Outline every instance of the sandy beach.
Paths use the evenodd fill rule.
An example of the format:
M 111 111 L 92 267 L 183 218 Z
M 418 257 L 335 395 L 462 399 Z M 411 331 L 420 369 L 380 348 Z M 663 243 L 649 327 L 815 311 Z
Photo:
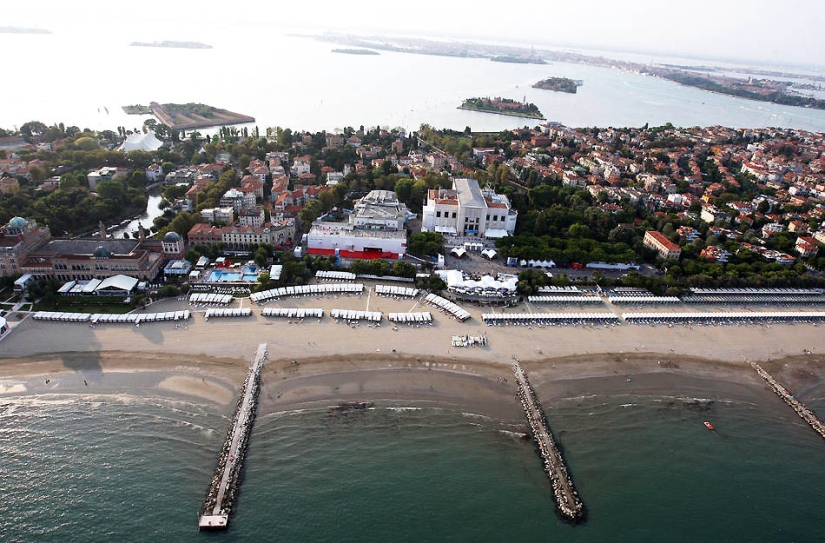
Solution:
M 168 323 L 96 326 L 38 321 L 26 317 L 0 344 L 0 394 L 45 392 L 58 387 L 148 387 L 161 393 L 190 396 L 224 405 L 231 402 L 258 343 L 268 343 L 271 361 L 264 368 L 261 407 L 271 411 L 354 399 L 427 401 L 458 404 L 509 418 L 516 415 L 510 371 L 511 362 L 519 359 L 543 400 L 592 394 L 672 393 L 747 398 L 768 397 L 761 381 L 744 360 L 760 361 L 800 398 L 821 396 L 825 374 L 825 334 L 812 325 L 685 326 L 545 327 L 488 327 L 481 323 L 482 308 L 467 306 L 474 318 L 462 324 L 414 300 L 399 300 L 366 295 L 347 297 L 291 299 L 278 302 L 278 306 L 354 309 L 389 312 L 432 311 L 436 322 L 433 326 L 394 326 L 385 320 L 380 327 L 340 324 L 327 317 L 297 323 L 263 318 L 255 305 L 252 318 L 203 320 L 204 309 L 197 309 L 186 327 Z M 452 348 L 452 335 L 487 335 L 486 347 Z M 168 300 L 151 305 L 147 312 L 192 308 L 184 301 Z M 250 307 L 250 300 L 236 300 L 232 306 Z M 507 312 L 533 311 L 521 305 Z

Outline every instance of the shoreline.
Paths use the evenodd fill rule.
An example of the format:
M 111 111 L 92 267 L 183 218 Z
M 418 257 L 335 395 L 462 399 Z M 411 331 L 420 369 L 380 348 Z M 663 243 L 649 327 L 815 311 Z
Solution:
M 259 410 L 264 415 L 307 409 L 322 409 L 348 401 L 371 401 L 467 411 L 510 423 L 523 423 L 523 414 L 517 402 L 509 364 L 435 357 L 413 357 L 375 353 L 355 354 L 326 357 L 307 357 L 300 359 L 274 358 L 264 365 Z M 232 407 L 247 369 L 247 360 L 196 356 L 166 357 L 152 353 L 108 351 L 96 353 L 67 353 L 0 360 L 0 397 L 11 397 L 85 393 L 106 394 L 151 394 L 210 404 L 222 410 Z M 547 405 L 590 397 L 672 396 L 677 398 L 743 401 L 783 410 L 787 408 L 747 364 L 690 357 L 663 358 L 657 353 L 612 354 L 596 356 L 584 355 L 521 361 L 543 403 Z M 825 356 L 808 354 L 762 363 L 804 403 L 807 398 L 821 399 L 825 390 Z

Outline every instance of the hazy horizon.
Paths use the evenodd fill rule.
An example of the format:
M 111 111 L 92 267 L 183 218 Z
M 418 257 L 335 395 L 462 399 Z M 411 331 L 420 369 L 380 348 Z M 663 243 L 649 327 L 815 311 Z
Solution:
M 744 6 L 730 1 L 697 0 L 687 5 L 666 5 L 648 0 L 631 0 L 619 3 L 608 0 L 585 0 L 570 5 L 527 0 L 511 8 L 457 5 L 421 0 L 413 5 L 398 6 L 373 0 L 364 0 L 345 4 L 317 0 L 294 4 L 260 5 L 249 0 L 238 0 L 227 10 L 222 3 L 208 0 L 194 5 L 147 0 L 137 8 L 133 5 L 119 5 L 99 0 L 83 0 L 70 4 L 56 0 L 43 0 L 36 4 L 12 4 L 4 8 L 4 26 L 39 28 L 53 32 L 69 30 L 87 32 L 113 25 L 125 36 L 153 30 L 157 26 L 173 26 L 201 27 L 205 33 L 199 40 L 208 41 L 208 33 L 227 25 L 248 25 L 250 31 L 315 32 L 330 31 L 355 34 L 427 36 L 436 39 L 514 43 L 544 47 L 601 50 L 739 62 L 767 63 L 824 68 L 825 34 L 820 31 L 820 22 L 825 19 L 825 3 L 814 0 L 788 0 L 783 10 L 776 10 L 774 1 L 754 0 Z M 190 39 L 172 35 L 165 39 Z

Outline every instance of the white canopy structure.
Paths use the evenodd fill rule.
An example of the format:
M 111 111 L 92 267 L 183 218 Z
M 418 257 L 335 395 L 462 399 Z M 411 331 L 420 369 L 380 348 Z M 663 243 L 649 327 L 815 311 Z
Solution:
M 419 292 L 419 289 L 410 287 L 404 287 L 392 285 L 387 285 L 377 284 L 374 289 L 377 294 L 385 296 L 412 297 L 418 296 Z
M 583 304 L 587 303 L 592 304 L 602 303 L 602 299 L 598 296 L 568 295 L 539 295 L 535 296 L 528 296 L 528 301 L 531 303 L 556 304 Z
M 155 151 L 160 148 L 163 144 L 151 131 L 145 134 L 138 132 L 128 136 L 118 150 L 125 152 L 138 150 L 148 152 Z
M 320 270 L 316 272 L 316 278 L 319 279 L 329 280 L 344 281 L 353 281 L 356 279 L 356 275 L 350 272 L 336 271 L 328 271 Z
M 470 313 L 456 304 L 442 297 L 431 293 L 425 297 L 425 301 L 430 304 L 436 306 L 452 315 L 460 321 L 465 321 L 471 317 Z
M 309 318 L 322 318 L 324 313 L 323 309 L 319 308 L 264 308 L 262 311 L 262 316 L 266 317 L 281 318 L 294 318 L 298 319 Z
M 818 322 L 825 321 L 825 312 L 817 311 L 755 312 L 749 311 L 747 312 L 679 312 L 657 313 L 626 313 L 622 315 L 625 321 L 632 324 L 654 324 L 658 323 L 677 324 L 694 324 L 727 325 L 747 323 L 778 322 Z
M 306 285 L 289 286 L 250 294 L 250 300 L 257 304 L 265 303 L 270 300 L 290 296 L 321 296 L 333 294 L 361 294 L 365 286 L 361 283 L 332 283 L 328 284 Z
M 619 317 L 615 314 L 611 312 L 589 313 L 581 312 L 583 313 L 490 313 L 481 315 L 483 322 L 488 325 L 518 325 L 545 324 L 549 325 L 560 324 L 585 325 L 588 324 L 615 324 L 619 322 Z

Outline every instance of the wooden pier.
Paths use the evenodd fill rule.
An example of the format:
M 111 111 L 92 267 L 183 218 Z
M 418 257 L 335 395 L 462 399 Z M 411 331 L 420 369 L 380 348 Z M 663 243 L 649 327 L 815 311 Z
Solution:
M 787 404 L 822 437 L 825 438 L 825 426 L 812 411 L 807 408 L 780 384 L 765 370 L 760 366 L 753 362 L 748 362 L 768 384 L 775 393 Z
M 231 425 L 219 456 L 215 472 L 199 520 L 199 529 L 226 529 L 239 485 L 239 476 L 242 466 L 257 407 L 261 369 L 267 357 L 267 344 L 260 344 L 251 365 L 242 389 Z
M 514 364 L 513 370 L 518 388 L 518 395 L 523 407 L 544 463 L 544 468 L 551 482 L 559 513 L 566 520 L 573 522 L 580 522 L 584 516 L 584 505 L 580 499 L 571 479 L 560 451 L 552 436 L 539 400 L 529 382 L 526 374 L 519 364 Z

